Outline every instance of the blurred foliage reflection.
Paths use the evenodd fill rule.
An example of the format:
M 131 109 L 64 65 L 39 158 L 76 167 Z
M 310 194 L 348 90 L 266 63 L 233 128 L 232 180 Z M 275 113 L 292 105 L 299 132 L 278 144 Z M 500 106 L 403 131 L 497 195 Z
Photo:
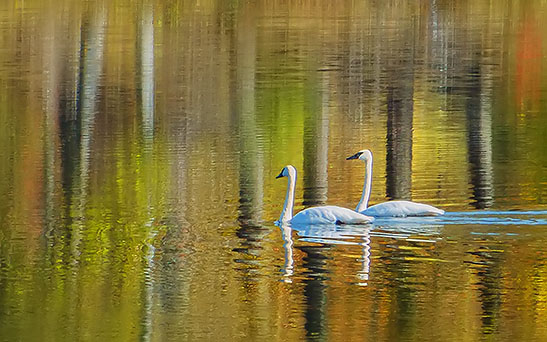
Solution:
M 485 209 L 545 210 L 547 201 L 547 34 L 545 1 L 397 1 L 276 1 L 246 2 L 130 0 L 101 1 L 24 1 L 0 3 L 0 332 L 4 340 L 263 340 L 337 339 L 428 340 L 547 340 L 547 261 L 545 224 L 504 226 L 452 225 L 378 227 L 348 232 L 346 244 L 339 244 L 340 231 L 283 232 L 272 224 L 281 209 L 286 184 L 273 178 L 289 162 L 298 168 L 297 208 L 326 203 L 354 208 L 361 193 L 364 166 L 344 159 L 362 148 L 370 148 L 375 156 L 371 203 L 399 197 L 428 203 L 450 211 Z

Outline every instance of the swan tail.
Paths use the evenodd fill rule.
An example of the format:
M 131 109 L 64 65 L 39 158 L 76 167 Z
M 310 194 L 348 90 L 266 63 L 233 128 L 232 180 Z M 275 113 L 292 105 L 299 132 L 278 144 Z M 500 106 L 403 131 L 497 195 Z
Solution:
M 445 211 L 440 209 L 434 208 L 434 209 L 426 211 L 420 214 L 419 216 L 437 216 L 444 215 L 445 213 Z

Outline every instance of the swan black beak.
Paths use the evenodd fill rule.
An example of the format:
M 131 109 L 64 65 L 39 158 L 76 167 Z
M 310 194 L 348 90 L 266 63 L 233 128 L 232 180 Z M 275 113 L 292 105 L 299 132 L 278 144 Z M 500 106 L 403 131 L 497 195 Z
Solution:
M 283 170 L 282 170 L 279 175 L 276 176 L 276 179 L 284 177 L 283 176 Z
M 358 159 L 362 153 L 363 152 L 359 152 L 351 156 L 346 158 L 346 160 L 349 160 Z

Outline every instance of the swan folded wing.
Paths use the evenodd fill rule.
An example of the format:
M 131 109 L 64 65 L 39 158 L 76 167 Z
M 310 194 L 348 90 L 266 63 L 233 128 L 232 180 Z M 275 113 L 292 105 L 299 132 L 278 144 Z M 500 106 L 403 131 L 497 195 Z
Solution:
M 361 212 L 363 214 L 375 217 L 396 217 L 419 216 L 435 216 L 444 214 L 444 210 L 442 210 L 426 204 L 407 201 L 389 201 L 372 206 Z
M 373 222 L 373 218 L 356 212 L 346 208 L 334 206 L 323 206 L 319 207 L 313 207 L 304 210 L 295 215 L 291 221 L 294 224 L 364 224 Z

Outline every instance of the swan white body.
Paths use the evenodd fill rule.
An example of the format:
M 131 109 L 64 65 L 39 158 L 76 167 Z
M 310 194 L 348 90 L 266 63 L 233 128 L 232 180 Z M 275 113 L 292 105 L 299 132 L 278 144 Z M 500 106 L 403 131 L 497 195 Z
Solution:
M 362 211 L 363 214 L 375 217 L 396 217 L 419 216 L 432 216 L 443 215 L 444 211 L 430 205 L 408 201 L 400 200 L 386 202 L 371 206 Z
M 363 150 L 346 159 L 358 159 L 364 161 L 366 165 L 365 181 L 361 198 L 359 203 L 356 208 L 356 211 L 365 215 L 376 217 L 396 217 L 419 216 L 436 216 L 444 214 L 444 210 L 439 209 L 430 205 L 408 201 L 398 200 L 385 202 L 368 207 L 372 183 L 372 153 L 368 150 Z
M 288 184 L 285 202 L 279 221 L 281 223 L 289 223 L 297 225 L 308 224 L 365 224 L 373 222 L 374 218 L 361 214 L 346 208 L 335 206 L 325 206 L 308 208 L 301 211 L 293 216 L 294 197 L 297 173 L 293 165 L 287 165 L 276 178 L 284 177 L 288 177 Z
M 314 207 L 305 209 L 295 215 L 290 222 L 297 225 L 302 224 L 357 224 L 370 223 L 373 221 L 373 217 L 368 217 L 362 214 L 356 212 L 350 209 L 336 206 L 322 206 L 318 207 Z

